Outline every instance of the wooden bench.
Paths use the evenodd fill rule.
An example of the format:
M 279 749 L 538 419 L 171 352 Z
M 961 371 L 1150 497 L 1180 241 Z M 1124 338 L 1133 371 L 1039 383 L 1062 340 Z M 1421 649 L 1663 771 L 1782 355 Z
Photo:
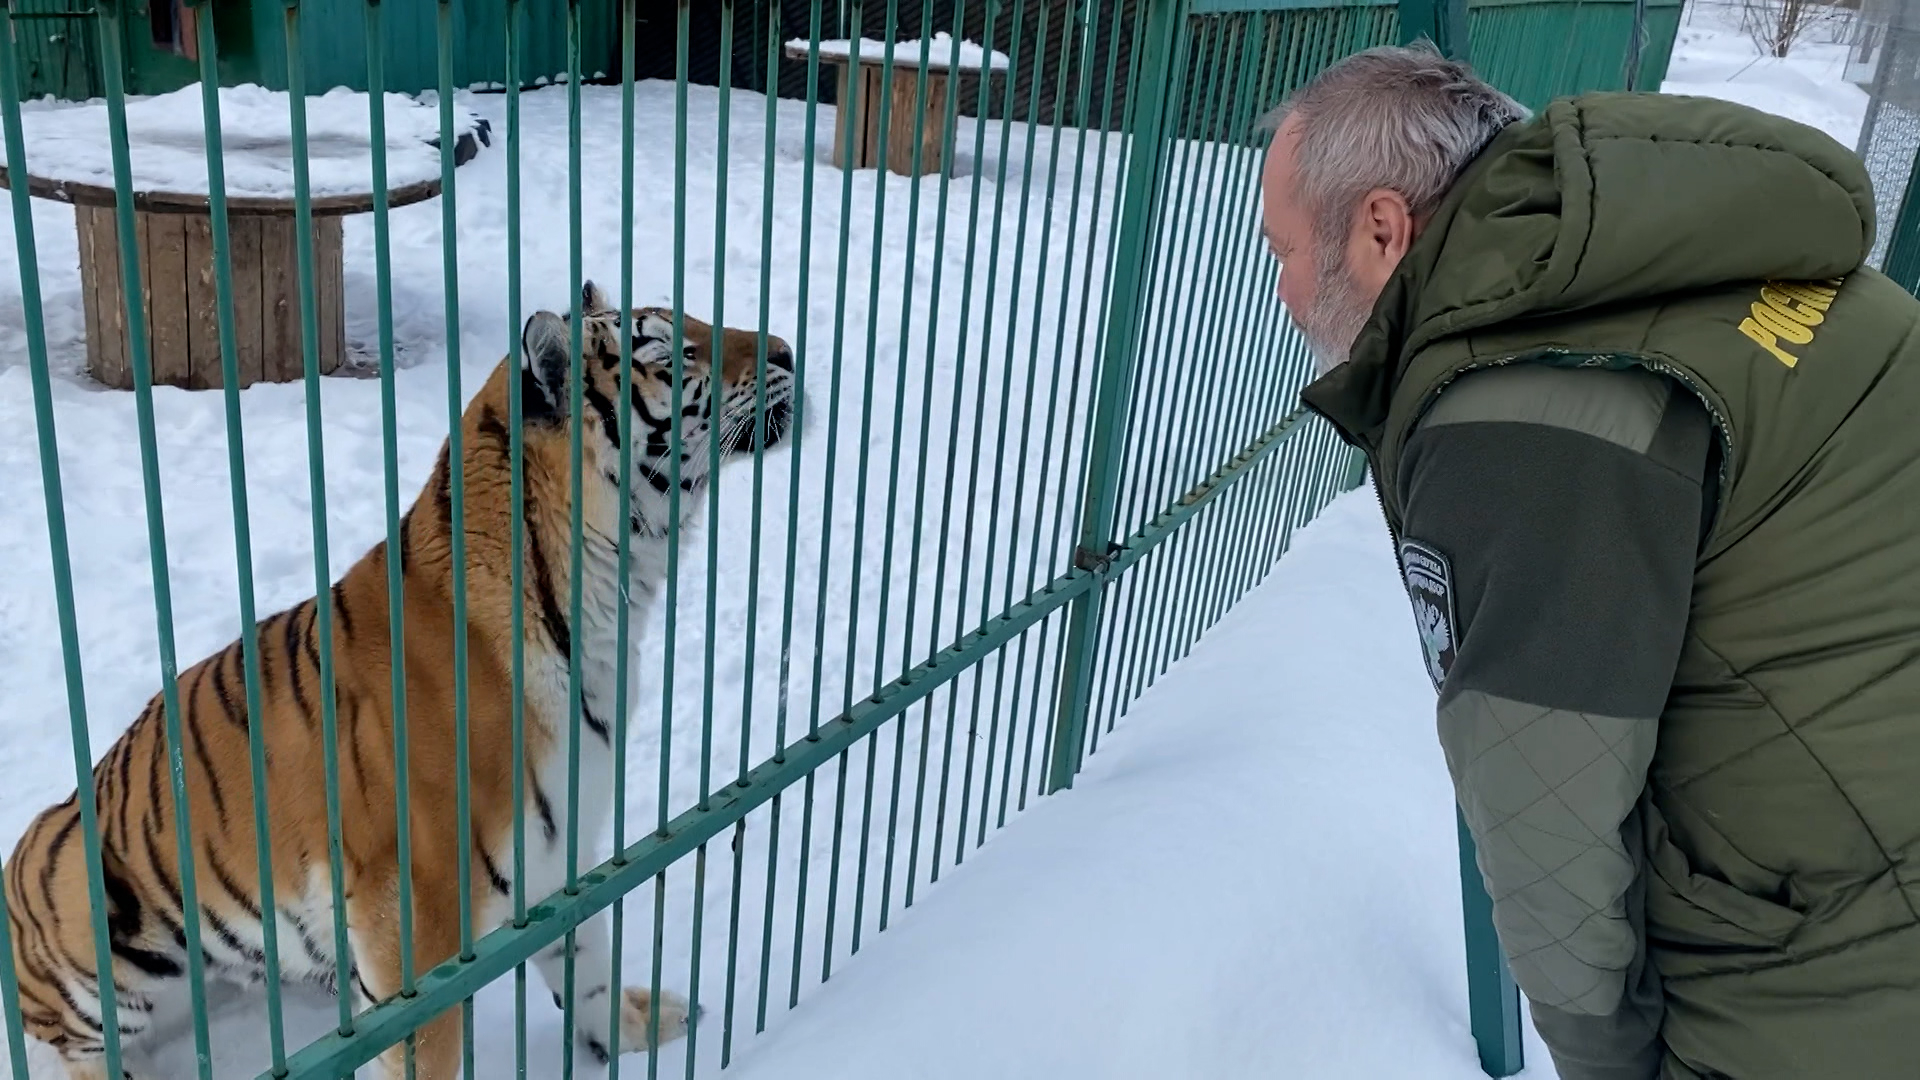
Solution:
M 949 94 L 956 92 L 953 76 L 969 73 L 990 77 L 1011 67 L 1007 55 L 962 42 L 960 64 L 949 66 L 953 56 L 951 36 L 939 32 L 930 40 L 899 43 L 893 47 L 891 83 L 886 82 L 888 43 L 862 38 L 856 65 L 851 40 L 823 41 L 818 44 L 820 61 L 833 64 L 837 70 L 836 126 L 832 164 L 842 167 L 848 160 L 850 138 L 853 169 L 878 168 L 882 95 L 889 94 L 886 168 L 897 175 L 914 176 L 915 133 L 919 129 L 920 175 L 943 173 L 948 163 L 943 159 Z M 812 43 L 800 40 L 786 43 L 785 56 L 805 60 L 811 55 Z M 920 68 L 926 68 L 926 95 L 919 101 Z M 850 132 L 855 112 L 861 117 L 861 131 Z
M 146 323 L 152 384 L 194 389 L 218 388 L 223 383 L 211 210 L 203 175 L 199 191 L 156 190 L 141 183 L 140 166 L 143 135 L 129 120 L 129 140 L 135 168 L 133 199 L 142 312 Z M 299 380 L 304 374 L 296 205 L 290 193 L 234 194 L 226 200 L 236 355 L 241 385 Z M 72 204 L 75 212 L 89 375 L 107 387 L 130 390 L 134 385 L 114 187 L 94 182 L 99 165 L 54 152 L 56 171 L 89 175 L 29 175 L 28 191 L 33 196 Z M 310 199 L 318 370 L 327 375 L 339 369 L 346 354 L 342 218 L 374 210 L 372 191 L 321 194 Z M 290 142 L 239 138 L 224 132 L 224 165 L 229 175 L 276 156 L 280 167 L 291 161 Z M 390 188 L 388 207 L 397 208 L 436 197 L 442 191 L 439 176 L 426 176 Z M 485 120 L 469 116 L 456 138 L 455 165 L 466 164 L 490 138 Z M 310 158 L 343 153 L 336 139 L 323 151 L 310 149 Z M 49 114 L 70 122 L 93 105 Z M 31 138 L 27 156 L 30 169 L 38 167 Z M 0 188 L 13 181 L 0 164 Z M 198 116 L 199 87 L 189 87 Z M 369 156 L 363 130 L 360 152 Z M 359 94 L 362 117 L 367 99 Z

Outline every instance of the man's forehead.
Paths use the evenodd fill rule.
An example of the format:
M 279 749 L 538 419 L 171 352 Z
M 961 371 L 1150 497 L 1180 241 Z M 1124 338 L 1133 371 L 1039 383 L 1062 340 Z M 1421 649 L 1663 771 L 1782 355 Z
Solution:
M 1260 205 L 1260 224 L 1263 235 L 1272 243 L 1278 243 L 1290 217 L 1293 173 L 1293 152 L 1298 138 L 1293 119 L 1290 115 L 1276 132 L 1270 143 L 1263 162 Z

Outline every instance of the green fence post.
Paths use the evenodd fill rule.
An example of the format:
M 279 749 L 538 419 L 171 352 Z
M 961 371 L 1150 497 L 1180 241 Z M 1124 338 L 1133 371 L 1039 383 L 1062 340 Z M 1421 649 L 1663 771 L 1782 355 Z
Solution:
M 1431 41 L 1442 54 L 1452 59 L 1465 60 L 1469 56 L 1468 0 L 1399 0 L 1398 5 L 1402 44 L 1409 44 L 1423 37 Z
M 1882 271 L 1910 293 L 1920 294 L 1920 151 L 1917 151 L 1896 213 L 1890 226 L 1889 242 L 1882 263 Z
M 1114 303 L 1103 331 L 1105 341 L 1092 422 L 1074 562 L 1077 569 L 1102 572 L 1110 551 L 1115 498 L 1119 481 L 1125 420 L 1145 276 L 1141 272 L 1156 215 L 1164 104 L 1170 87 L 1165 83 L 1181 0 L 1150 0 L 1143 26 L 1146 45 L 1137 85 L 1146 89 L 1129 130 L 1130 145 L 1119 231 L 1114 240 L 1115 262 Z M 1081 760 L 1105 583 L 1076 597 L 1068 614 L 1058 714 L 1048 776 L 1048 793 L 1070 788 Z
M 1628 91 L 1637 90 L 1645 44 L 1646 0 L 1634 0 L 1622 87 Z
M 1525 1065 L 1521 1034 L 1520 996 L 1492 925 L 1492 905 L 1476 862 L 1476 847 L 1463 817 L 1456 811 L 1459 840 L 1462 897 L 1469 989 L 1469 1018 L 1484 1073 L 1492 1077 L 1507 1077 L 1519 1073 Z
M 1470 1025 L 1484 1072 L 1493 1077 L 1512 1076 L 1523 1069 L 1519 994 L 1492 926 L 1492 906 L 1475 861 L 1475 845 L 1462 818 L 1459 822 L 1461 880 L 1469 1001 Z M 1446 57 L 1466 61 L 1470 53 L 1466 0 L 1400 0 L 1401 39 L 1409 43 L 1426 36 Z
M 1366 483 L 1368 476 L 1368 462 L 1364 452 L 1358 449 L 1351 449 L 1348 467 L 1341 490 L 1350 491 L 1357 489 Z

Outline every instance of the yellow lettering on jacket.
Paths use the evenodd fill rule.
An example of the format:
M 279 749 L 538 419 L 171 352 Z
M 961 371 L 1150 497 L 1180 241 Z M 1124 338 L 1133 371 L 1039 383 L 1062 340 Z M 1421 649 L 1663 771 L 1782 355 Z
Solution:
M 1737 328 L 1745 336 L 1790 369 L 1797 366 L 1798 356 L 1786 347 L 1808 345 L 1814 340 L 1815 328 L 1823 324 L 1844 279 L 1833 279 L 1819 283 L 1769 281 L 1761 288 L 1758 300 L 1750 304 L 1748 317 L 1742 319 Z

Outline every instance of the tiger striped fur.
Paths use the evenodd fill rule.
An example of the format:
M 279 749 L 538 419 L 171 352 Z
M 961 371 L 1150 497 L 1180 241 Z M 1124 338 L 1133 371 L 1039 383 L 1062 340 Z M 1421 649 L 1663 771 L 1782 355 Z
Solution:
M 518 368 L 504 360 L 466 407 L 461 423 L 468 631 L 471 833 L 461 837 L 456 812 L 450 465 L 447 446 L 401 525 L 398 553 L 379 543 L 322 595 L 332 622 L 344 893 L 356 1007 L 385 999 L 400 989 L 394 737 L 387 561 L 397 555 L 402 573 L 415 971 L 423 972 L 456 954 L 459 938 L 457 867 L 460 845 L 470 844 L 476 937 L 510 918 L 513 869 L 509 378 L 522 385 L 524 452 L 525 892 L 531 904 L 563 886 L 568 832 L 569 648 L 580 635 L 584 659 L 579 812 L 583 855 L 611 823 L 616 611 L 625 596 L 636 628 L 665 582 L 670 488 L 671 313 L 638 308 L 625 321 L 590 282 L 583 293 L 583 415 L 572 417 L 569 320 L 542 310 L 525 322 Z M 150 1027 L 157 1003 L 185 989 L 185 927 L 162 701 L 158 695 L 93 768 L 120 1036 L 133 1041 Z M 261 704 L 281 976 L 335 988 L 316 602 L 311 598 L 258 624 Z M 204 959 L 209 975 L 248 986 L 265 978 L 242 650 L 238 641 L 182 672 L 178 684 Z M 26 1030 L 59 1052 L 72 1080 L 106 1080 L 100 996 L 78 806 L 73 795 L 32 822 L 3 869 Z M 765 370 L 765 425 L 757 423 L 758 334 L 685 319 L 681 521 L 697 517 L 708 476 L 708 439 L 720 437 L 725 459 L 783 443 L 799 414 L 791 348 L 769 337 Z M 574 1011 L 580 1045 L 595 1058 L 645 1048 L 654 1011 L 664 1040 L 684 1033 L 688 1003 L 625 987 L 618 1033 L 610 1031 L 608 917 L 604 911 L 577 928 Z M 416 1073 L 424 1080 L 452 1080 L 460 1063 L 461 1015 L 456 1007 L 419 1029 Z M 570 425 L 582 424 L 583 605 L 580 625 L 569 622 Z M 618 504 L 620 335 L 632 327 L 632 501 Z M 563 986 L 564 945 L 533 959 L 557 1002 Z M 631 575 L 621 588 L 615 547 L 620 528 L 631 531 Z M 399 1046 L 375 1062 L 378 1076 L 401 1076 Z

